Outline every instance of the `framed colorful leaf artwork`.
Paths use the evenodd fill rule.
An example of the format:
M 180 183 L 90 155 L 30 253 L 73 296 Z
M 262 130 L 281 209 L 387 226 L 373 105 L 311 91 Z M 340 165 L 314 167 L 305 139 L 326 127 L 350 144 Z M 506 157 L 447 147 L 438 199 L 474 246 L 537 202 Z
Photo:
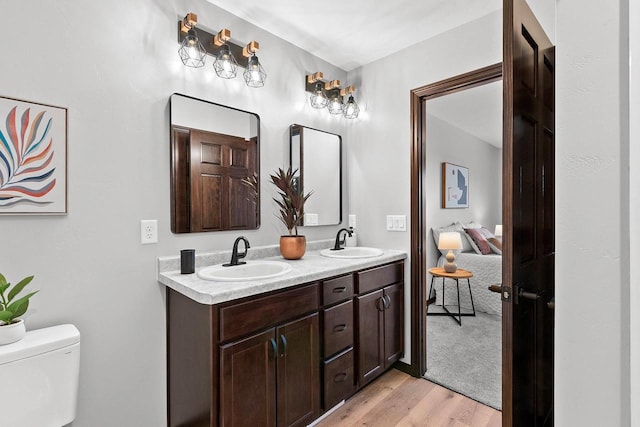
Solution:
M 67 109 L 59 107 L 15 99 L 0 96 L 0 214 L 67 214 Z
M 442 208 L 469 208 L 469 169 L 465 167 L 459 166 L 449 163 L 442 163 Z

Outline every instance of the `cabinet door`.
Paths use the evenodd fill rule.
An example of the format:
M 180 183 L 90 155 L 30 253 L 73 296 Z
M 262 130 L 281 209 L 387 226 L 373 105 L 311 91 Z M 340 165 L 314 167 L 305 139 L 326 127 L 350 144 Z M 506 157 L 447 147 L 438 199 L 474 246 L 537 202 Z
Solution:
M 384 369 L 385 362 L 384 353 L 384 340 L 383 289 L 363 295 L 357 297 L 358 333 L 358 372 L 359 386 L 363 386 L 381 373 Z
M 278 344 L 277 383 L 277 425 L 281 427 L 288 426 L 305 426 L 312 422 L 319 414 L 320 400 L 319 363 L 320 358 L 318 340 L 319 342 L 319 327 L 318 312 L 306 317 L 285 324 L 277 328 L 276 333 Z
M 403 352 L 403 308 L 404 302 L 403 287 L 402 283 L 384 287 L 385 310 L 384 311 L 384 325 L 385 369 L 399 360 Z
M 266 332 L 228 344 L 221 347 L 220 412 L 220 425 L 225 426 L 276 426 L 276 381 L 275 374 L 276 370 L 277 346 L 274 328 Z

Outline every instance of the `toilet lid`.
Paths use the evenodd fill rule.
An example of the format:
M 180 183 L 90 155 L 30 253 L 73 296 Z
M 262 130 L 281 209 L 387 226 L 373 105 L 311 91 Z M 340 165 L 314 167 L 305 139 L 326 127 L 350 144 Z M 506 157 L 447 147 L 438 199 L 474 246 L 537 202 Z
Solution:
M 23 339 L 14 343 L 0 346 L 0 364 L 3 364 L 30 357 L 66 347 L 80 342 L 80 334 L 77 328 L 71 324 L 65 324 L 46 328 L 28 331 Z

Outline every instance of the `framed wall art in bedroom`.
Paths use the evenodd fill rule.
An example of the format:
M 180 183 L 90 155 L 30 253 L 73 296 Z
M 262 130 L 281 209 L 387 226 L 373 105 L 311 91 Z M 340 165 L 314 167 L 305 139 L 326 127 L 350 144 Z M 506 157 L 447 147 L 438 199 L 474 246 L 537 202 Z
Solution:
M 67 109 L 59 107 L 0 96 L 0 214 L 67 214 Z
M 469 208 L 469 169 L 465 167 L 443 162 L 442 165 L 442 208 Z

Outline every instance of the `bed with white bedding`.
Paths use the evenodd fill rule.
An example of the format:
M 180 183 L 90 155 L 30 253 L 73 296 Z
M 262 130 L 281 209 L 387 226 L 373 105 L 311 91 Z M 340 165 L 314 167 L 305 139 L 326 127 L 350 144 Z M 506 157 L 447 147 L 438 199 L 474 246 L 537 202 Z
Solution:
M 470 252 L 464 252 L 456 255 L 455 262 L 458 267 L 472 272 L 473 276 L 470 280 L 471 288 L 475 310 L 491 314 L 501 315 L 501 303 L 500 294 L 489 291 L 487 286 L 502 283 L 501 255 L 495 254 L 482 255 Z M 445 301 L 447 306 L 457 305 L 457 296 L 455 282 L 451 279 L 445 279 Z M 466 280 L 460 280 L 460 301 L 463 311 L 471 310 L 471 304 Z M 435 278 L 433 283 L 436 295 L 436 305 L 442 304 L 442 278 Z M 437 267 L 442 267 L 446 260 L 442 255 L 438 261 Z M 431 275 L 428 275 L 427 286 L 431 285 Z

